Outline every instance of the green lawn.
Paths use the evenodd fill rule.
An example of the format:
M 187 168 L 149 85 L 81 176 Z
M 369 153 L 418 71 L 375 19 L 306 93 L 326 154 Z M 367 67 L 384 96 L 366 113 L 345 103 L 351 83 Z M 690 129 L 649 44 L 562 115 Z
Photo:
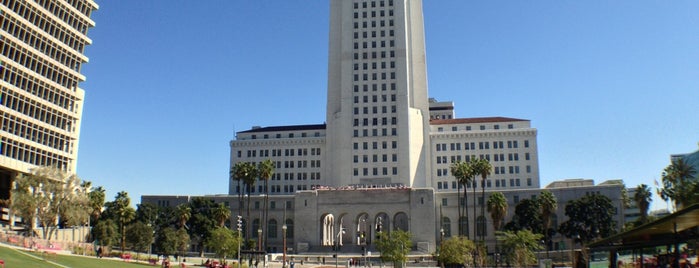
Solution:
M 0 259 L 4 260 L 5 264 L 5 268 L 24 267 L 48 268 L 63 267 L 79 268 L 100 267 L 98 268 L 138 267 L 142 268 L 147 267 L 155 267 L 144 264 L 128 263 L 121 261 L 106 259 L 97 259 L 94 257 L 89 257 L 65 255 L 54 255 L 47 257 L 40 253 L 37 253 L 25 251 L 20 251 L 10 248 L 0 246 Z

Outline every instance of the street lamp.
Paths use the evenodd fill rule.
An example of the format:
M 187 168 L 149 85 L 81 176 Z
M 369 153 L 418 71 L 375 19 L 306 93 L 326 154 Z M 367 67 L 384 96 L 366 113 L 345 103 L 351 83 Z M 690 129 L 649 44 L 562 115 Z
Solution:
M 342 246 L 342 242 L 341 237 L 344 233 L 345 235 L 345 231 L 344 227 L 340 226 L 340 230 L 338 231 L 336 245 L 337 243 L 335 259 L 336 261 L 336 268 L 338 267 L 338 260 L 339 258 L 338 254 L 340 246 Z
M 261 250 L 262 242 L 261 244 L 262 238 L 262 229 L 260 228 L 259 227 L 257 231 L 258 237 L 258 251 L 262 251 Z
M 237 227 L 239 239 L 238 244 L 238 266 L 241 267 L 242 267 L 241 262 L 241 245 L 243 241 L 242 240 L 242 217 L 241 215 L 237 215 Z
M 283 263 L 282 267 L 286 268 L 286 254 L 287 248 L 286 244 L 287 232 L 287 228 L 288 228 L 286 224 L 285 223 L 282 227 L 283 235 Z

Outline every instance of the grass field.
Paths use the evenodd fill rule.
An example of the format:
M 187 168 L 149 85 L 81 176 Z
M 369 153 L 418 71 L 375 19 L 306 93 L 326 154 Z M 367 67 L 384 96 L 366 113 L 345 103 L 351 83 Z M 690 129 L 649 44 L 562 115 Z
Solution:
M 127 263 L 119 260 L 103 259 L 97 259 L 93 257 L 89 257 L 66 255 L 48 255 L 36 252 L 22 251 L 10 248 L 0 246 L 0 259 L 5 262 L 5 268 L 23 267 L 42 268 L 68 267 L 73 268 L 89 268 L 93 267 L 106 268 L 114 268 L 123 267 L 127 268 L 132 267 L 154 267 L 149 265 L 136 263 Z

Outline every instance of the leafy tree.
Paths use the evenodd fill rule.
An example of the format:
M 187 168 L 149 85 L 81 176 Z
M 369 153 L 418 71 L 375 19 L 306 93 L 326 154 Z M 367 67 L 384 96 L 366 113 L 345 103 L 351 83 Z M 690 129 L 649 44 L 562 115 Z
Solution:
M 175 235 L 176 239 L 176 250 L 181 254 L 179 255 L 184 256 L 187 251 L 189 247 L 190 241 L 190 237 L 186 230 L 183 228 L 181 228 L 176 231 Z
M 540 208 L 540 212 L 542 224 L 542 229 L 546 246 L 547 244 L 547 254 L 550 249 L 548 245 L 550 245 L 550 239 L 553 232 L 551 228 L 551 218 L 555 213 L 558 207 L 557 202 L 556 196 L 548 190 L 543 190 L 537 200 L 539 204 Z M 553 228 L 554 230 L 557 228 Z
M 536 257 L 534 252 L 543 249 L 539 242 L 544 235 L 534 233 L 528 230 L 521 230 L 519 231 L 512 231 L 500 232 L 497 237 L 502 241 L 504 257 L 507 262 L 514 267 L 525 267 L 530 266 L 536 263 Z
M 218 258 L 225 260 L 226 256 L 227 257 L 237 256 L 238 247 L 241 242 L 238 235 L 233 231 L 227 228 L 223 227 L 219 227 L 212 230 L 211 234 L 205 243 L 206 247 L 214 252 Z
M 142 222 L 154 228 L 155 228 L 157 222 L 160 217 L 160 208 L 152 203 L 143 203 L 137 205 L 135 220 Z
M 634 201 L 639 209 L 640 215 L 638 221 L 638 225 L 644 224 L 648 222 L 648 210 L 652 201 L 652 194 L 649 186 L 645 184 L 641 184 L 636 187 L 636 191 L 633 197 Z
M 132 249 L 137 252 L 146 252 L 150 246 L 153 241 L 154 236 L 153 232 L 153 228 L 147 224 L 140 221 L 137 221 L 127 226 L 126 231 L 126 241 L 128 246 Z
M 106 219 L 104 220 L 100 220 L 92 229 L 92 235 L 95 240 L 99 245 L 104 246 L 110 247 L 116 243 L 118 239 L 119 235 L 117 224 L 111 219 Z
M 398 263 L 402 265 L 406 260 L 409 253 L 412 247 L 411 233 L 400 230 L 396 230 L 391 232 L 383 232 L 379 233 L 379 238 L 376 244 L 377 249 L 381 252 L 381 259 L 384 261 L 388 261 L 393 262 L 394 266 Z
M 674 205 L 677 209 L 681 209 L 694 203 L 699 202 L 699 195 L 697 191 L 699 188 L 699 180 L 696 169 L 681 159 L 674 160 L 669 166 L 664 169 L 661 179 L 663 185 L 660 191 L 661 198 L 665 200 L 665 201 L 672 200 Z
M 29 234 L 34 235 L 33 229 L 35 218 L 43 226 L 42 237 L 50 240 L 53 234 L 58 228 L 57 222 L 62 209 L 67 209 L 72 208 L 72 202 L 76 204 L 82 203 L 86 193 L 80 189 L 80 180 L 77 175 L 64 173 L 64 171 L 55 167 L 47 167 L 33 168 L 29 174 L 21 174 L 16 177 L 14 187 L 11 191 L 11 208 L 15 214 L 20 216 L 28 222 L 27 227 Z M 77 211 L 74 216 L 64 212 L 65 217 L 82 217 L 81 211 Z
M 458 232 L 459 235 L 464 235 L 468 236 L 468 232 L 464 232 L 469 229 L 468 226 L 469 224 L 466 209 L 468 206 L 467 189 L 468 191 L 467 185 L 469 185 L 473 182 L 475 175 L 472 170 L 468 162 L 457 161 L 452 163 L 450 167 L 450 171 L 457 181 L 459 186 L 463 186 L 464 192 L 464 202 L 458 202 L 459 206 L 458 211 L 459 215 Z M 465 219 L 466 228 L 462 227 L 461 221 L 462 215 Z
M 483 218 L 483 226 L 481 226 L 482 230 L 481 235 L 482 233 L 481 241 L 484 241 L 485 237 L 485 186 L 487 177 L 491 174 L 492 170 L 492 166 L 488 160 L 483 158 L 479 158 L 471 162 L 473 172 L 477 175 L 480 175 L 481 179 L 482 194 L 481 197 L 483 199 L 481 205 L 481 215 Z M 475 211 L 476 209 L 475 204 L 476 204 L 474 200 L 474 219 L 475 217 Z M 475 191 L 476 186 L 473 190 Z M 475 192 L 474 197 L 475 199 Z
M 475 249 L 475 245 L 472 241 L 465 237 L 461 236 L 455 236 L 457 237 L 452 237 L 446 240 L 441 243 L 440 248 L 439 254 L 437 258 L 440 263 L 448 265 L 456 265 L 463 266 L 469 264 L 473 262 L 473 255 L 471 254 Z
M 168 255 L 173 255 L 177 253 L 178 247 L 178 241 L 179 241 L 177 232 L 178 231 L 171 227 L 167 227 L 162 229 L 158 232 L 156 234 L 155 244 L 156 250 L 159 254 Z
M 188 224 L 190 237 L 194 244 L 198 245 L 200 256 L 203 256 L 204 252 L 204 244 L 210 235 L 211 231 L 216 228 L 216 218 L 213 213 L 213 211 L 217 205 L 212 199 L 208 198 L 197 197 L 192 199 L 189 204 L 191 208 L 192 214 Z
M 259 179 L 264 182 L 264 192 L 265 194 L 264 199 L 264 203 L 263 214 L 264 216 L 262 220 L 264 230 L 267 230 L 268 218 L 268 211 L 269 195 L 268 182 L 272 177 L 274 173 L 274 163 L 271 159 L 266 159 L 258 164 L 257 170 L 258 170 Z M 260 244 L 261 243 L 267 244 L 263 241 L 265 241 L 264 236 L 257 238 L 261 240 Z
M 523 199 L 515 206 L 515 214 L 512 219 L 505 227 L 505 229 L 510 231 L 529 230 L 535 233 L 542 233 L 543 227 L 542 221 L 540 215 L 540 209 L 539 202 L 535 200 L 529 199 Z
M 126 244 L 126 234 L 125 236 L 126 227 L 129 223 L 135 219 L 135 210 L 130 205 L 130 198 L 127 192 L 121 191 L 117 193 L 114 201 L 108 202 L 105 205 L 106 208 L 103 214 L 107 218 L 112 219 L 119 224 L 119 228 L 121 236 L 121 246 L 122 252 L 125 248 Z
M 565 215 L 569 217 L 567 221 L 562 223 L 559 227 L 559 232 L 569 238 L 575 238 L 585 244 L 599 237 L 606 237 L 615 233 L 615 224 L 613 217 L 615 210 L 611 200 L 607 197 L 600 194 L 591 194 L 576 200 L 569 201 L 565 208 Z

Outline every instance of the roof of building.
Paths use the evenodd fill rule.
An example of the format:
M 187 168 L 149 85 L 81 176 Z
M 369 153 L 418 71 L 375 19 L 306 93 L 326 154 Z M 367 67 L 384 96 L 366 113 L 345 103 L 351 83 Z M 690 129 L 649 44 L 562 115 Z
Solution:
M 430 120 L 430 125 L 456 124 L 480 123 L 499 123 L 503 122 L 524 121 L 531 121 L 529 120 L 522 119 L 503 117 L 481 117 L 477 118 L 467 118 L 445 119 L 438 119 Z
M 249 130 L 238 132 L 239 133 L 252 133 L 269 132 L 292 131 L 297 131 L 318 130 L 322 130 L 326 129 L 326 124 L 311 124 L 307 125 L 296 125 L 280 126 L 258 127 L 254 127 Z

